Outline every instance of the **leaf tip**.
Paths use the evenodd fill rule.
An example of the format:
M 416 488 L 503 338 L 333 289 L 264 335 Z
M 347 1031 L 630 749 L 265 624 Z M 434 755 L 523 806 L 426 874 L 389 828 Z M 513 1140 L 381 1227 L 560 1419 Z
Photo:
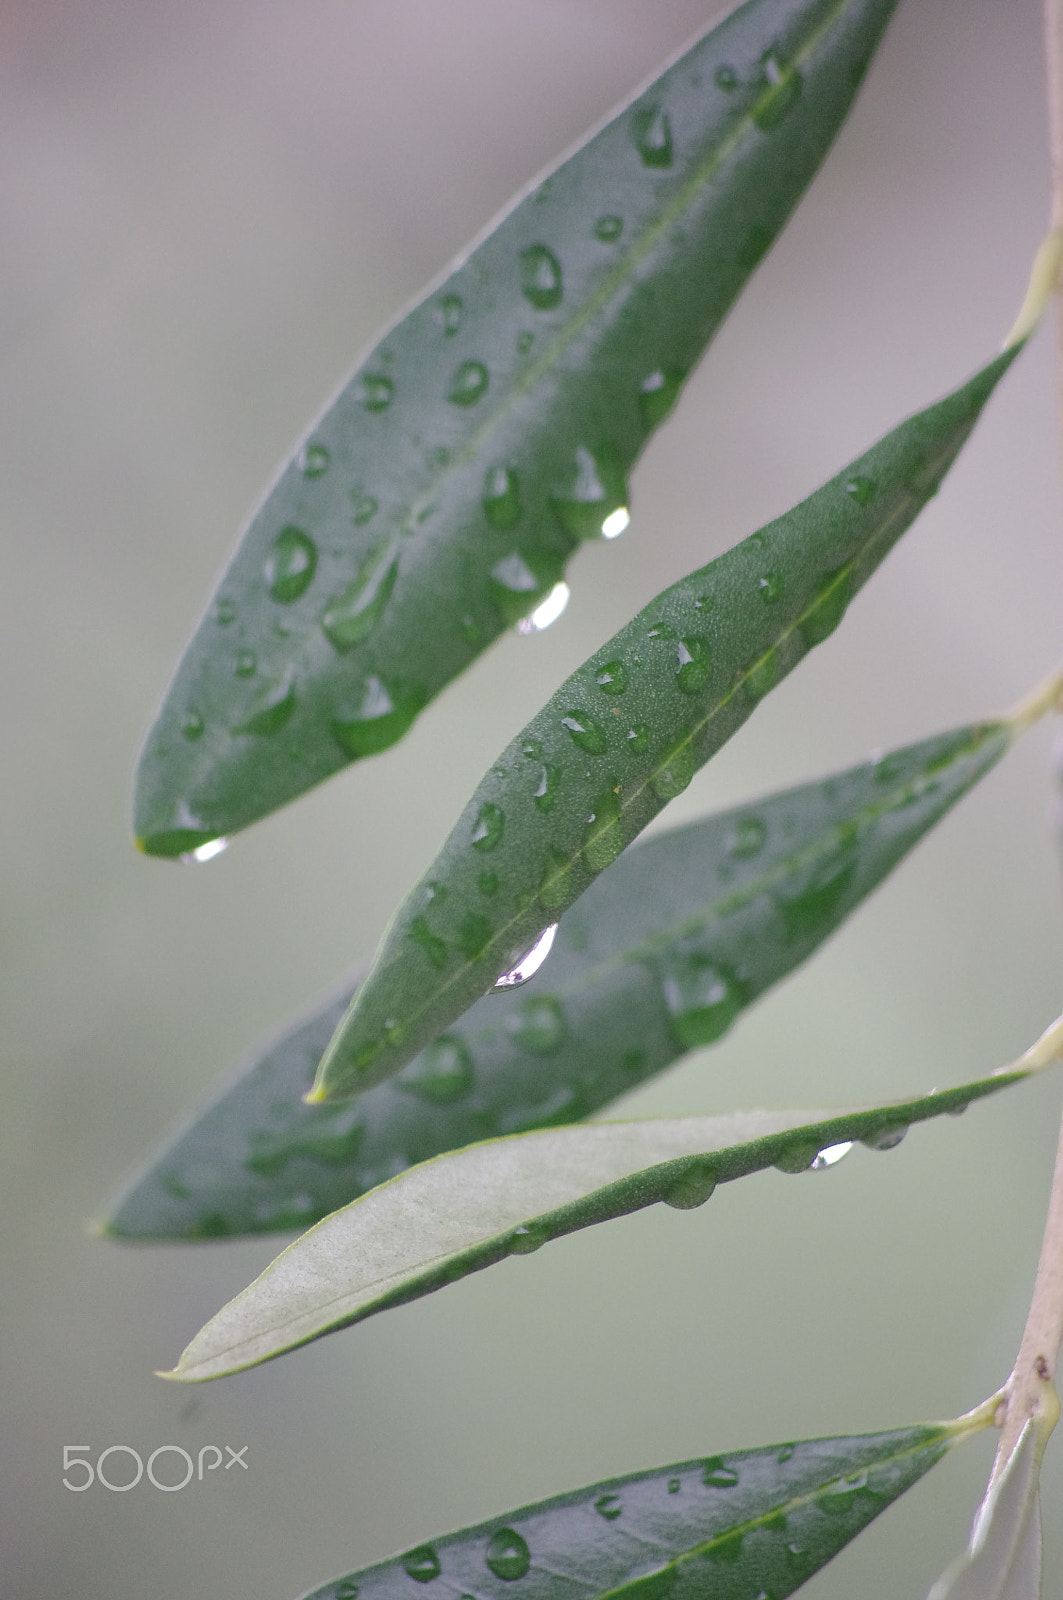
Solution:
M 1015 321 L 1004 342 L 1005 351 L 1021 345 L 1034 333 L 1059 283 L 1063 259 L 1063 226 L 1056 226 L 1044 239 L 1036 252 L 1026 295 Z

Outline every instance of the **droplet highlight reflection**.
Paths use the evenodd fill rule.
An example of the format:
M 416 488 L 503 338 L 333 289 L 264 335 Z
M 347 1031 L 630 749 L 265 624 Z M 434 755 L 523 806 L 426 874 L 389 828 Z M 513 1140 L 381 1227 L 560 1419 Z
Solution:
M 508 971 L 499 976 L 492 988 L 492 993 L 505 992 L 521 986 L 529 981 L 542 966 L 550 952 L 557 932 L 556 922 L 545 929 L 531 949 Z

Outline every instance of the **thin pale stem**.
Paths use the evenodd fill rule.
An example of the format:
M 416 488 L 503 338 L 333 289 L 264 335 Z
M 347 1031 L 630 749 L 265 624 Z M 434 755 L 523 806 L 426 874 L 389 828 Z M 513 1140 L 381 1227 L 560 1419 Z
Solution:
M 1054 231 L 1063 228 L 1063 0 L 1045 0 L 1045 41 L 1051 177 L 1051 218 Z M 1063 418 L 1063 317 L 1057 309 L 1058 380 L 1060 414 Z

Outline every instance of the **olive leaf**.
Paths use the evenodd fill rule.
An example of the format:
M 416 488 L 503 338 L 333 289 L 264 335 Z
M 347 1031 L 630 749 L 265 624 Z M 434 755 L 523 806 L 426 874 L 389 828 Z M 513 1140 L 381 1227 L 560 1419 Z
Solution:
M 851 597 L 861 588 L 936 490 L 1019 346 L 1012 346 L 948 397 L 904 422 L 797 507 L 663 592 L 578 669 L 506 749 L 484 777 L 434 862 L 392 919 L 371 970 L 325 1053 L 311 1097 L 321 1100 L 352 1094 L 394 1073 L 531 952 L 540 938 L 745 721 L 766 694 L 839 625 Z
M 411 1581 L 483 1600 L 636 1600 L 746 1600 L 759 1595 L 785 1600 L 960 1441 L 986 1425 L 983 1419 L 953 1421 L 859 1436 L 816 1439 L 737 1451 L 615 1478 L 501 1515 L 315 1589 L 306 1600 L 410 1600 Z
M 809 956 L 936 822 L 998 761 L 1025 722 L 1012 717 L 962 727 L 869 760 L 852 768 L 652 837 L 624 854 L 561 920 L 554 946 L 533 986 L 485 997 L 395 1076 L 350 1102 L 301 1103 L 322 1054 L 352 995 L 349 987 L 260 1053 L 156 1155 L 113 1205 L 99 1230 L 119 1239 L 209 1238 L 305 1227 L 408 1166 L 476 1140 L 580 1119 L 664 1069 L 686 1051 L 718 1040 L 744 1009 Z
M 381 340 L 306 434 L 254 515 L 177 672 L 141 757 L 135 799 L 135 832 L 144 851 L 160 855 L 190 854 L 289 801 L 348 763 L 397 742 L 423 707 L 506 627 L 529 612 L 556 586 L 579 540 L 612 536 L 627 523 L 627 474 L 741 289 L 815 174 L 846 114 L 897 0 L 749 0 L 683 54 L 547 177 L 535 184 Z
M 928 1600 L 1041 1600 L 1042 1539 L 1039 1488 L 1040 1467 L 1049 1434 L 1055 1424 L 1054 1414 L 1028 1421 L 1002 1473 L 995 1480 L 978 1510 L 968 1549 L 932 1587 Z
M 660 1202 L 685 1211 L 706 1202 L 719 1184 L 774 1167 L 793 1174 L 830 1167 L 858 1141 L 877 1151 L 895 1147 L 912 1123 L 952 1112 L 1027 1077 L 1033 1068 L 1020 1063 L 980 1080 L 906 1101 L 842 1112 L 763 1111 L 547 1129 L 474 1144 L 410 1168 L 320 1222 L 283 1251 L 263 1273 L 200 1329 L 167 1377 L 196 1382 L 241 1370 L 386 1309 L 420 1297 L 512 1255 L 528 1254 L 552 1239 Z

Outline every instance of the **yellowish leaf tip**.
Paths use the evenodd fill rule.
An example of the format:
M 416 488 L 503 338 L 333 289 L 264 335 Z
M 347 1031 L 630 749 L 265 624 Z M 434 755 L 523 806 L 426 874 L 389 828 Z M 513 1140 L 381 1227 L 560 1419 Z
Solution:
M 1046 678 L 1004 716 L 1003 720 L 1009 723 L 1016 735 L 1020 735 L 1049 712 L 1063 712 L 1063 668 L 1059 668 Z
M 313 1105 L 324 1103 L 328 1098 L 322 1085 L 315 1083 L 312 1087 L 302 1098 L 304 1104 Z
M 1009 350 L 1027 340 L 1035 330 L 1059 282 L 1063 259 L 1063 227 L 1056 227 L 1043 240 L 1035 256 L 1026 296 L 1015 321 L 1004 342 L 1004 349 Z
M 136 849 L 143 854 L 147 854 L 147 839 L 141 836 L 135 836 L 133 842 Z

